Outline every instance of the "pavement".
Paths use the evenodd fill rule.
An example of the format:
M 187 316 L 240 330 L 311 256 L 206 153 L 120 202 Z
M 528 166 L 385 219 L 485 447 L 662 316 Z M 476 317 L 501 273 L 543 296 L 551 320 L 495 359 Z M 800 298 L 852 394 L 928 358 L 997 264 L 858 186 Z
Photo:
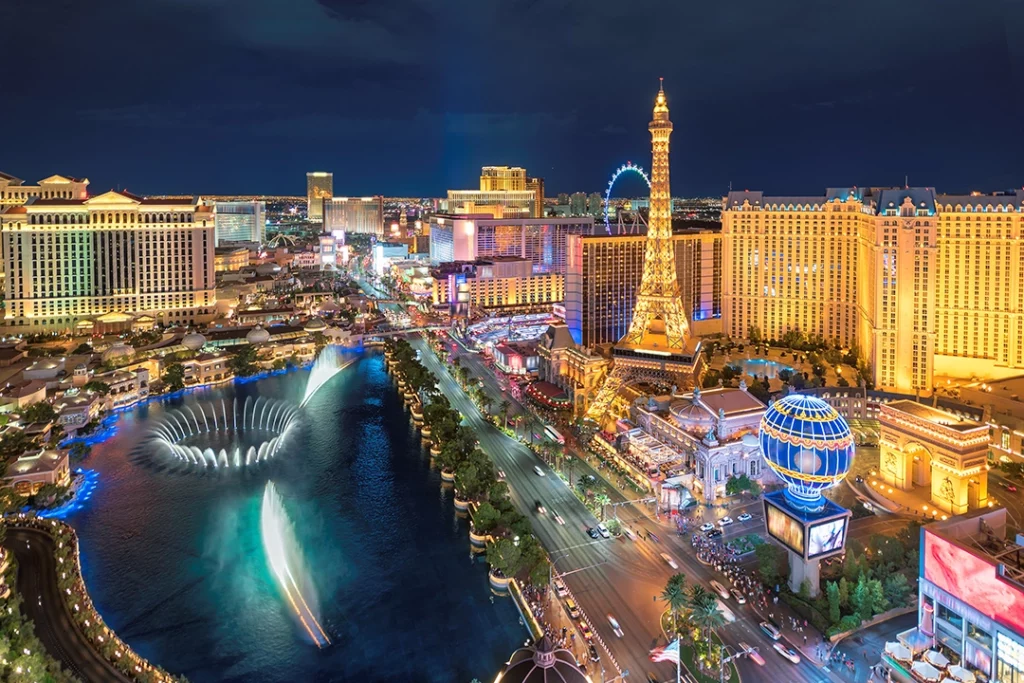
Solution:
M 23 599 L 22 608 L 34 624 L 35 632 L 49 654 L 86 683 L 128 683 L 131 679 L 127 678 L 95 651 L 74 623 L 65 603 L 59 592 L 53 542 L 49 535 L 39 530 L 9 527 L 3 545 L 15 555 L 18 565 L 16 588 Z
M 647 540 L 591 540 L 584 531 L 598 522 L 567 486 L 531 450 L 486 421 L 422 338 L 412 340 L 412 345 L 420 351 L 424 364 L 438 376 L 442 392 L 465 417 L 464 423 L 476 432 L 482 448 L 506 474 L 515 505 L 532 519 L 535 532 L 550 553 L 556 573 L 560 574 L 602 643 L 601 663 L 607 680 L 613 676 L 611 660 L 640 680 L 648 670 L 664 681 L 675 681 L 675 666 L 650 663 L 649 650 L 666 643 L 660 631 L 660 618 L 666 607 L 659 597 L 669 577 L 675 572 L 660 555 L 669 554 L 691 582 L 708 586 L 710 579 L 724 580 L 719 572 L 698 562 L 688 540 L 675 533 L 672 520 L 655 518 L 650 506 L 630 503 L 619 490 L 608 491 L 613 503 L 626 503 L 616 508 L 620 520 L 634 529 L 643 531 Z M 736 621 L 718 630 L 723 642 L 735 651 L 741 641 L 758 648 L 767 663 L 761 667 L 746 658 L 735 660 L 741 677 L 749 681 L 819 682 L 839 679 L 805 658 L 795 666 L 772 651 L 772 642 L 757 628 L 762 616 L 749 604 L 742 606 L 728 600 L 728 606 L 736 615 Z M 458 356 L 474 376 L 484 379 L 485 389 L 495 401 L 509 400 L 515 411 L 529 412 L 503 391 L 476 353 Z M 727 528 L 727 538 L 764 529 L 759 510 L 753 520 Z M 591 461 L 580 459 L 574 465 L 575 474 L 600 476 L 607 471 L 596 469 Z M 704 513 L 716 518 L 728 514 L 735 518 L 741 510 L 736 506 L 729 508 L 707 508 Z M 615 637 L 606 615 L 611 614 L 619 621 L 625 636 Z M 548 515 L 536 515 L 533 504 L 540 499 L 548 509 Z M 746 500 L 752 514 L 760 503 Z M 553 518 L 557 512 L 566 523 L 560 526 Z M 541 467 L 546 476 L 537 476 L 533 466 Z M 599 672 L 591 671 L 595 681 L 601 679 Z

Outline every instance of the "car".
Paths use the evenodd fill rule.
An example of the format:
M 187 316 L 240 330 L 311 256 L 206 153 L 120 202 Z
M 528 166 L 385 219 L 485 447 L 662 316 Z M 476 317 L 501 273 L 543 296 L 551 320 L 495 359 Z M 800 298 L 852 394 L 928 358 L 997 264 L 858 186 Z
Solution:
M 714 592 L 716 593 L 724 599 L 728 599 L 730 595 L 729 591 L 720 583 L 716 580 L 710 581 L 710 585 Z
M 705 533 L 706 538 L 711 539 L 719 537 L 723 535 L 723 531 L 720 529 L 711 529 Z
M 539 501 L 535 501 L 535 509 L 537 513 L 542 515 L 546 513 L 546 509 L 541 502 L 541 501 L 537 500 Z
M 565 597 L 569 594 L 566 586 L 561 578 L 556 578 L 553 583 L 556 593 L 560 597 Z
M 636 541 L 636 534 L 629 528 L 624 526 L 621 528 L 622 532 L 625 536 L 631 540 Z
M 1017 486 L 1011 483 L 1000 482 L 1000 486 L 1001 486 L 1005 489 L 1010 492 L 1017 492 Z
M 538 476 L 542 477 L 546 476 L 544 472 L 540 467 L 535 465 L 533 469 Z
M 581 634 L 585 639 L 589 641 L 593 638 L 593 633 L 586 621 L 579 620 L 578 627 Z
M 600 657 L 597 649 L 593 643 L 591 643 L 588 649 L 590 660 L 596 662 L 600 660 Z
M 725 526 L 733 524 L 735 522 L 731 517 L 727 516 L 718 520 L 719 526 Z
M 763 621 L 759 623 L 760 629 L 770 638 L 774 641 L 778 641 L 781 636 L 781 633 L 778 627 L 774 624 L 768 621 Z
M 504 471 L 499 469 L 497 472 L 498 479 L 502 480 L 506 480 L 506 475 Z
M 700 530 L 702 532 L 706 532 L 711 530 L 714 529 L 714 524 L 710 522 L 708 522 L 701 525 Z
M 758 651 L 744 642 L 740 642 L 739 646 L 747 655 L 754 662 L 761 666 L 765 666 L 765 661 Z
M 679 569 L 678 565 L 673 558 L 666 553 L 662 553 L 661 557 L 672 569 L 677 570 Z
M 606 539 L 610 539 L 611 535 L 608 529 L 602 522 L 597 525 L 597 529 L 602 537 Z
M 614 633 L 617 637 L 622 638 L 624 634 L 619 624 L 612 614 L 606 614 L 607 618 L 611 626 Z
M 787 647 L 782 643 L 777 642 L 773 644 L 773 649 L 792 663 L 795 664 L 799 664 L 801 660 L 798 654 L 792 649 Z
M 736 602 L 741 605 L 746 604 L 746 599 L 743 593 L 737 589 L 734 588 L 730 590 L 731 595 L 735 598 Z
M 596 528 L 592 527 L 586 527 L 586 533 L 593 539 L 598 539 L 600 536 L 600 534 Z
M 568 598 L 565 602 L 566 609 L 569 613 L 570 617 L 574 619 L 578 619 L 581 614 L 579 608 L 572 598 Z
M 752 514 L 744 512 L 737 516 L 737 522 L 744 522 L 748 521 L 752 519 Z
M 556 513 L 554 516 L 555 521 L 560 525 L 565 525 L 564 519 L 558 514 Z

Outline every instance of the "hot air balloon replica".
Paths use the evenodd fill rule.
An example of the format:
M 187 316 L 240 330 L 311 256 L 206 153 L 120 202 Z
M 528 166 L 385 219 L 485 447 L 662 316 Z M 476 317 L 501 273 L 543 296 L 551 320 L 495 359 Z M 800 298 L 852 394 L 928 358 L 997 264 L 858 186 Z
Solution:
M 765 518 L 768 533 L 789 550 L 791 590 L 798 592 L 805 579 L 809 584 L 811 596 L 819 594 L 819 561 L 844 552 L 850 511 L 824 497 L 823 492 L 839 484 L 849 472 L 855 452 L 854 441 L 847 421 L 830 405 L 817 397 L 800 394 L 791 394 L 769 405 L 760 423 L 759 441 L 761 451 L 767 463 L 786 485 L 785 489 L 764 496 Z

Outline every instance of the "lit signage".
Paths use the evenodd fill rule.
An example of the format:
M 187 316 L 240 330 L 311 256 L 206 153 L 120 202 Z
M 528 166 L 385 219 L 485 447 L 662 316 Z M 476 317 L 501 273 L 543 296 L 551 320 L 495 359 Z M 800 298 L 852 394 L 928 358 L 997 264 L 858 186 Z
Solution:
M 970 552 L 936 535 L 925 530 L 923 558 L 924 578 L 976 610 L 1018 633 L 1024 633 L 1024 590 L 1015 587 L 999 576 L 996 567 Z
M 798 554 L 803 555 L 804 551 L 804 529 L 802 524 L 797 520 L 789 516 L 773 505 L 765 504 L 768 534 Z
M 810 559 L 831 553 L 843 550 L 846 530 L 847 518 L 845 517 L 810 527 L 808 535 L 808 542 L 807 557 Z

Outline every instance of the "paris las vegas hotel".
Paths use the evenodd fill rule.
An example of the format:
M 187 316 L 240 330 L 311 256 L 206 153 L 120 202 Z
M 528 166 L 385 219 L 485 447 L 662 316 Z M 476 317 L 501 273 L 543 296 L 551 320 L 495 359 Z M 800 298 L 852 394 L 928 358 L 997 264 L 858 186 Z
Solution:
M 212 207 L 200 206 L 197 199 L 153 199 L 114 190 L 89 197 L 87 180 L 54 175 L 34 185 L 0 172 L 0 241 L 6 309 L 0 328 L 4 333 L 27 334 L 49 331 L 74 331 L 80 333 L 117 331 L 154 324 L 192 324 L 210 321 L 215 310 L 214 249 L 214 216 Z
M 770 197 L 754 191 L 730 192 L 722 211 L 722 331 L 732 338 L 745 339 L 755 327 L 765 339 L 780 339 L 790 328 L 858 348 L 872 368 L 877 389 L 926 395 L 944 378 L 996 379 L 1023 374 L 1024 356 L 1024 192 L 989 195 L 942 195 L 929 188 L 875 189 L 831 189 L 819 197 Z

